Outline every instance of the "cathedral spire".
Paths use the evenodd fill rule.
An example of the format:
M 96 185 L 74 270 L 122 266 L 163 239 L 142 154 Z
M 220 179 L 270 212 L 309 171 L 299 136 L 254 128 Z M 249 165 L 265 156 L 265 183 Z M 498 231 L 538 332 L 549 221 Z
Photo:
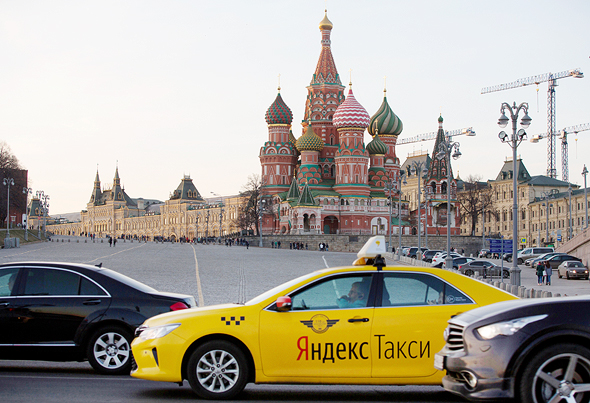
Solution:
M 325 84 L 325 83 L 342 85 L 336 67 L 331 50 L 331 41 L 330 37 L 333 26 L 327 16 L 327 11 L 326 9 L 324 19 L 320 22 L 319 26 L 322 36 L 321 42 L 322 50 L 314 74 L 312 78 L 311 85 Z

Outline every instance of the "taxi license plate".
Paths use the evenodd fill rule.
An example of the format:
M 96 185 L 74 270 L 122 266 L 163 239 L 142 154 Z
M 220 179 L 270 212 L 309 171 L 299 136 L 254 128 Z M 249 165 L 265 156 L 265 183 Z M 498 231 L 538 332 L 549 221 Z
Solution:
M 438 370 L 444 370 L 445 363 L 445 359 L 446 357 L 437 353 L 434 358 L 434 367 Z

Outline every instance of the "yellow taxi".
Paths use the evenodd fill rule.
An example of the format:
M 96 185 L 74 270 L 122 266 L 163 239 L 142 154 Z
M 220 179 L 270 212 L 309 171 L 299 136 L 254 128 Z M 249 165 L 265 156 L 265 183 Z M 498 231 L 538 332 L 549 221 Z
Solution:
M 241 392 L 247 383 L 356 384 L 441 384 L 444 373 L 434 368 L 434 356 L 444 345 L 443 332 L 450 317 L 480 306 L 517 298 L 511 294 L 455 272 L 433 268 L 403 267 L 387 267 L 382 256 L 386 253 L 384 236 L 377 236 L 370 239 L 358 254 L 359 258 L 353 266 L 320 270 L 290 281 L 264 293 L 242 305 L 232 304 L 196 308 L 163 314 L 150 318 L 137 329 L 132 349 L 136 364 L 131 376 L 143 379 L 180 383 L 187 379 L 194 392 L 202 398 L 215 399 L 229 399 Z

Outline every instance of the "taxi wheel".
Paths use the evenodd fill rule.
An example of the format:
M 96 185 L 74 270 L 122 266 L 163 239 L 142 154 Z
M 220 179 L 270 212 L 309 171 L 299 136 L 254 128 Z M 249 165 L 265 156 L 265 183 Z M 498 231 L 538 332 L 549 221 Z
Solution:
M 223 341 L 210 341 L 197 348 L 192 354 L 188 362 L 187 373 L 188 380 L 193 391 L 202 398 L 211 399 L 228 399 L 232 398 L 242 391 L 247 383 L 248 375 L 248 366 L 246 358 L 243 352 L 231 342 Z
M 590 350 L 580 345 L 572 344 L 562 344 L 549 347 L 539 352 L 525 367 L 520 384 L 520 401 L 524 403 L 541 403 L 559 401 L 588 402 L 590 398 L 588 387 L 590 383 Z
M 129 331 L 124 328 L 117 326 L 107 326 L 97 330 L 90 339 L 87 348 L 87 357 L 90 364 L 97 372 L 107 375 L 120 375 L 129 374 L 131 370 L 132 362 L 131 342 L 133 337 Z

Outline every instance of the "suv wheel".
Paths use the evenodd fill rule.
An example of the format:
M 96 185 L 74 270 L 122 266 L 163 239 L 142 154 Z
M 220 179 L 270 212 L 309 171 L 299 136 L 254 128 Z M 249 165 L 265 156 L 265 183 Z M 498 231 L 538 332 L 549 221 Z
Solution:
M 520 384 L 520 401 L 524 403 L 539 403 L 563 401 L 574 402 L 588 401 L 590 397 L 590 350 L 582 346 L 574 344 L 562 344 L 546 348 L 535 355 L 525 367 Z
M 130 373 L 132 364 L 132 354 L 130 345 L 133 337 L 129 331 L 122 327 L 118 326 L 106 326 L 97 330 L 90 339 L 87 348 L 87 357 L 92 367 L 99 373 L 109 375 L 121 375 Z
M 197 348 L 192 354 L 188 362 L 187 371 L 187 377 L 193 391 L 199 396 L 206 399 L 229 399 L 234 397 L 243 390 L 247 382 L 248 376 L 248 366 L 246 358 L 244 354 L 235 344 L 225 341 L 210 341 Z

